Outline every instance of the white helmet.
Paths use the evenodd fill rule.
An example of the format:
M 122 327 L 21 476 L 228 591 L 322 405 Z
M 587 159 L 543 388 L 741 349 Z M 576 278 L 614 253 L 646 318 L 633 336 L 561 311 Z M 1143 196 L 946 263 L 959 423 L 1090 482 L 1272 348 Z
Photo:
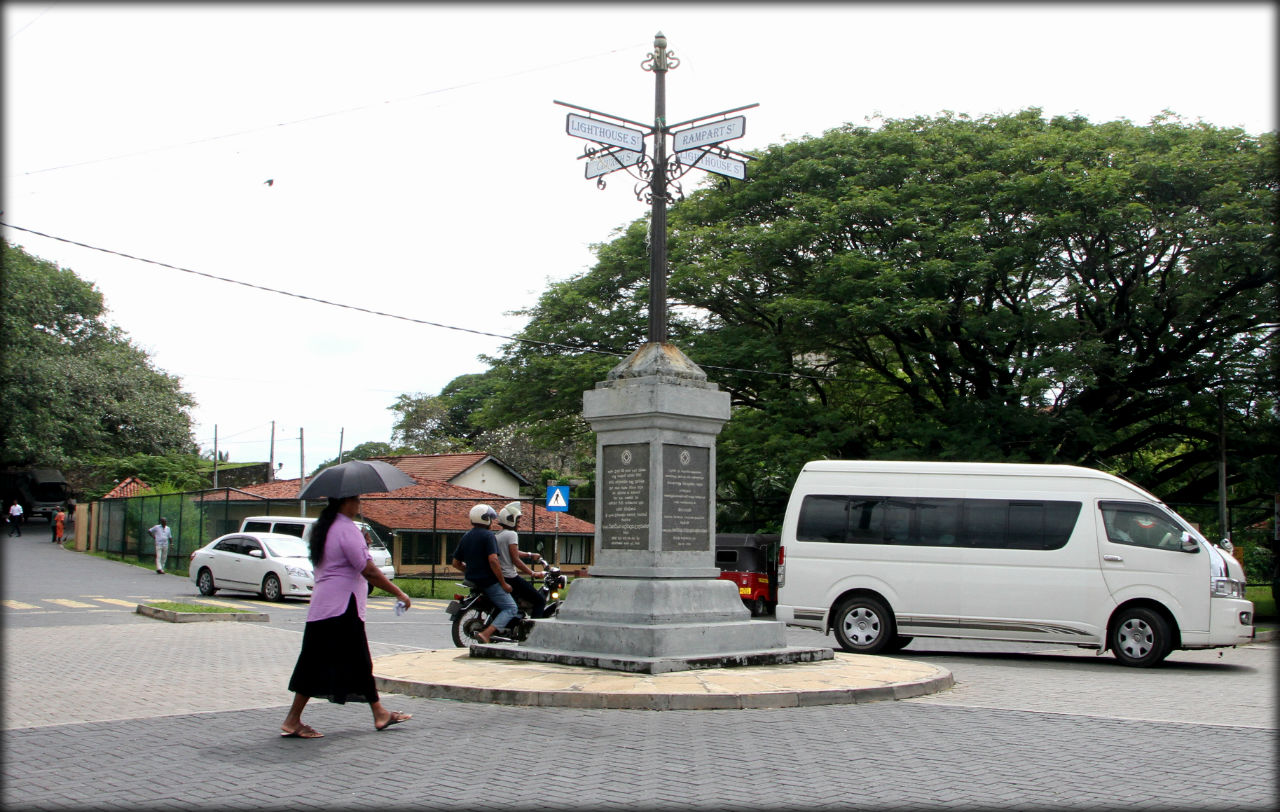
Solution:
M 500 525 L 510 528 L 514 528 L 518 520 L 522 514 L 519 502 L 514 501 L 504 506 L 498 514 L 497 519 Z
M 469 512 L 469 520 L 474 525 L 481 525 L 488 526 L 491 521 L 497 517 L 497 515 L 493 508 L 486 504 L 476 504 Z

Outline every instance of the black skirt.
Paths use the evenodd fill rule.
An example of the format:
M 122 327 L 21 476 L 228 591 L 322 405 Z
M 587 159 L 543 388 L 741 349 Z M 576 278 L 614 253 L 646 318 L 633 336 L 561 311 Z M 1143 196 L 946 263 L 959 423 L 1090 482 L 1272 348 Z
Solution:
M 322 698 L 337 704 L 352 702 L 372 703 L 380 701 L 372 673 L 372 663 L 363 620 L 359 618 L 353 594 L 345 612 L 339 616 L 305 623 L 301 651 L 288 686 L 289 690 L 304 696 Z

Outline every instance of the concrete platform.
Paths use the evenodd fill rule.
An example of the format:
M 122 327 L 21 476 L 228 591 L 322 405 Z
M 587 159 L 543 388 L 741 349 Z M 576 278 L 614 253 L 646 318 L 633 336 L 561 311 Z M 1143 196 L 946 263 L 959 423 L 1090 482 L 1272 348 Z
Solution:
M 837 652 L 832 660 L 793 664 L 704 669 L 657 674 L 632 673 L 561 664 L 469 656 L 468 650 L 453 649 L 385 655 L 373 661 L 378 690 L 414 696 L 496 704 L 598 709 L 696 710 L 796 707 L 862 703 L 920 696 L 946 690 L 955 682 L 950 671 L 927 663 Z

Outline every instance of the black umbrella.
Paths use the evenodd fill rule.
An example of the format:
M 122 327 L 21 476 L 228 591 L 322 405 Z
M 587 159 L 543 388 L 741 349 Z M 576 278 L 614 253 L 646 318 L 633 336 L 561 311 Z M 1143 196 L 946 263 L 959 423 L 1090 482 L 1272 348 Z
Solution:
M 319 472 L 298 494 L 298 499 L 342 498 L 364 494 L 386 492 L 418 484 L 415 480 L 394 466 L 384 462 L 369 460 L 354 460 L 342 464 L 331 466 Z

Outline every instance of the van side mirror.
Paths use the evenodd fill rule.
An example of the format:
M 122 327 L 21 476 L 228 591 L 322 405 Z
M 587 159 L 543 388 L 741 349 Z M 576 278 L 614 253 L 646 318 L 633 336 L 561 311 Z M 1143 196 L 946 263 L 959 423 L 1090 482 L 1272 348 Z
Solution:
M 1181 533 L 1181 551 L 1189 553 L 1195 553 L 1199 552 L 1199 545 L 1195 539 L 1186 532 Z

